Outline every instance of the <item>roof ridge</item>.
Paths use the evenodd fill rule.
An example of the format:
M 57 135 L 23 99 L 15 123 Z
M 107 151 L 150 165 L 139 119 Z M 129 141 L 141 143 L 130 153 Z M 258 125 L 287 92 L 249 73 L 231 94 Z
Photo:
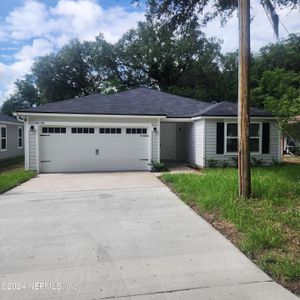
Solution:
M 170 94 L 176 97 L 185 99 L 186 100 L 187 100 L 199 103 L 204 103 L 204 104 L 208 103 L 207 101 L 199 100 L 184 96 L 178 95 L 172 93 L 162 92 L 164 91 L 155 90 L 157 91 L 164 94 L 170 95 Z
M 186 101 L 190 101 L 191 102 L 207 104 L 208 103 L 207 101 L 199 100 L 188 97 L 175 94 L 166 92 L 160 90 L 154 89 L 150 87 L 144 86 L 141 86 L 127 90 L 121 91 L 111 94 L 105 95 L 108 96 L 112 96 L 119 95 L 121 94 L 130 92 L 141 89 L 149 90 L 155 92 L 156 92 L 167 95 L 171 95 L 178 98 L 183 99 Z M 101 95 L 103 95 L 102 93 Z
M 220 106 L 220 105 L 225 103 L 225 101 L 220 101 L 222 102 L 213 103 L 208 107 L 203 110 L 202 110 L 200 114 L 197 114 L 200 116 L 219 106 Z

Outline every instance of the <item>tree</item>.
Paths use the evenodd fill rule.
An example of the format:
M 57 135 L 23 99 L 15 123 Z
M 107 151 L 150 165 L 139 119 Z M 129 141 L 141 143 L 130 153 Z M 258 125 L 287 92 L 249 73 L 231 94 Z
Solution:
M 224 55 L 223 54 L 221 67 L 222 71 L 222 79 L 224 83 L 224 100 L 225 100 L 233 102 L 237 102 L 238 96 L 238 51 L 228 53 Z
M 249 129 L 250 115 L 249 117 L 250 107 L 250 80 L 249 76 L 250 56 L 250 0 L 219 0 L 214 2 L 213 9 L 203 17 L 204 23 L 212 19 L 217 15 L 221 15 L 223 19 L 232 14 L 238 3 L 239 11 L 239 102 L 239 112 L 238 116 L 239 124 L 239 148 L 238 152 L 239 160 L 239 196 L 249 198 L 251 193 L 251 176 L 249 142 Z M 159 18 L 163 16 L 170 19 L 170 28 L 184 23 L 188 20 L 197 18 L 197 14 L 203 14 L 204 10 L 210 2 L 207 0 L 191 0 L 187 1 L 175 0 L 149 0 L 151 13 L 156 13 Z M 275 11 L 275 9 L 270 0 L 262 0 L 261 3 L 265 9 L 272 23 L 275 34 L 278 35 L 278 16 Z M 277 0 L 276 4 L 281 6 L 284 5 L 289 5 L 294 8 L 298 5 L 298 0 Z
M 154 15 L 167 21 L 172 29 L 180 25 L 184 24 L 190 20 L 197 20 L 199 24 L 204 25 L 218 16 L 221 17 L 221 22 L 225 23 L 228 18 L 231 17 L 238 7 L 238 0 L 217 0 L 212 2 L 208 0 L 184 0 L 186 1 L 178 0 L 148 0 L 149 14 Z M 299 2 L 298 0 L 274 0 L 271 4 L 270 0 L 260 0 L 261 4 L 265 7 L 270 17 L 276 22 L 276 16 L 275 7 L 288 7 L 291 9 L 297 9 Z M 139 2 L 139 0 L 134 0 L 131 2 Z
M 300 73 L 277 68 L 276 69 L 264 72 L 258 86 L 252 92 L 252 101 L 259 106 L 260 106 L 273 113 L 278 118 L 281 128 L 285 131 L 289 131 L 289 121 L 295 116 L 300 114 Z
M 18 80 L 15 82 L 16 90 L 9 98 L 5 100 L 2 106 L 2 112 L 6 114 L 10 115 L 18 109 L 24 108 L 31 107 L 35 105 L 41 104 L 41 99 L 37 88 L 35 85 L 35 80 L 34 76 L 27 74 L 23 80 Z
M 92 50 L 88 42 L 81 43 L 75 39 L 65 46 L 57 53 L 53 53 L 39 58 L 34 64 L 32 70 L 33 75 L 36 77 L 36 84 L 38 87 L 42 97 L 46 102 L 50 102 L 72 98 L 76 96 L 80 96 L 87 95 L 94 92 L 99 92 L 99 87 L 96 81 L 96 77 L 93 73 L 94 70 L 91 64 L 91 54 Z
M 266 46 L 261 48 L 258 53 L 253 56 L 251 68 L 251 75 L 252 87 L 254 88 L 258 85 L 264 71 L 269 70 L 273 70 L 277 68 L 283 69 L 289 71 L 300 72 L 300 34 L 290 34 L 287 39 L 283 40 L 279 43 L 272 43 Z
M 213 39 L 207 39 L 204 34 L 200 31 L 192 24 L 179 29 L 175 32 L 170 31 L 163 23 L 155 22 L 148 18 L 147 22 L 140 22 L 137 29 L 131 30 L 124 35 L 115 46 L 115 61 L 118 63 L 115 69 L 121 81 L 121 86 L 125 88 L 143 85 L 159 87 L 161 90 L 195 98 L 210 100 L 218 99 L 223 92 L 222 85 L 218 84 L 218 79 L 221 75 L 219 68 L 219 63 L 221 59 L 220 46 L 219 42 Z

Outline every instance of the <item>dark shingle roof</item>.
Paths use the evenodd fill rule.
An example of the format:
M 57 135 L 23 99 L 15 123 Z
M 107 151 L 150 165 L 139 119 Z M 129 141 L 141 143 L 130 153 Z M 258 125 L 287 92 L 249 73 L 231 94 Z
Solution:
M 236 103 L 224 101 L 214 104 L 213 104 L 201 113 L 200 115 L 207 116 L 237 116 L 238 112 L 238 106 Z M 272 115 L 271 113 L 261 109 L 251 107 L 250 112 L 251 116 L 266 116 L 271 117 Z
M 14 117 L 2 114 L 0 114 L 0 123 L 3 122 L 16 123 L 18 123 L 23 124 L 19 121 Z
M 146 88 L 138 88 L 133 90 L 107 95 L 95 94 L 47 104 L 37 107 L 19 110 L 19 112 L 44 113 L 60 113 L 83 114 L 125 115 L 159 115 L 166 116 L 170 118 L 187 118 L 197 116 L 226 116 L 237 115 L 237 105 L 230 102 L 223 102 L 215 104 L 199 101 L 192 99 L 162 92 Z M 253 112 L 255 116 L 269 116 L 272 115 L 262 110 L 254 109 Z

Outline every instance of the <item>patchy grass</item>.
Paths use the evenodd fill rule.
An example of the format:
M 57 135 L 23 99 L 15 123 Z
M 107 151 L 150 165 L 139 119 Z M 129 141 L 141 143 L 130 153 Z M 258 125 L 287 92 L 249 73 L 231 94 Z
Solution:
M 20 168 L 24 166 L 24 156 L 20 156 L 12 158 L 5 160 L 1 160 L 0 163 L 0 173 L 4 172 L 5 171 L 16 169 Z
M 300 164 L 286 164 L 267 168 L 254 168 L 252 173 L 253 187 L 253 197 L 249 200 L 237 199 L 237 169 L 206 169 L 202 175 L 186 174 L 163 174 L 162 179 L 169 184 L 180 196 L 185 202 L 205 218 L 230 239 L 247 255 L 276 280 L 296 293 L 300 293 Z
M 36 175 L 35 171 L 25 171 L 24 168 L 24 158 L 22 157 L 18 157 L 16 158 L 15 158 L 3 161 L 0 162 L 0 194 L 24 182 L 28 180 Z

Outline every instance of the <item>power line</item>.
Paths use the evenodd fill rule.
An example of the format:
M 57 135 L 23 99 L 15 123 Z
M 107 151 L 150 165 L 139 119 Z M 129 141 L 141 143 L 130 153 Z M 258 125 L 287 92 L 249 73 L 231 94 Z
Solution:
M 288 30 L 284 24 L 279 17 L 279 20 L 281 24 L 289 36 L 289 34 L 290 34 Z

